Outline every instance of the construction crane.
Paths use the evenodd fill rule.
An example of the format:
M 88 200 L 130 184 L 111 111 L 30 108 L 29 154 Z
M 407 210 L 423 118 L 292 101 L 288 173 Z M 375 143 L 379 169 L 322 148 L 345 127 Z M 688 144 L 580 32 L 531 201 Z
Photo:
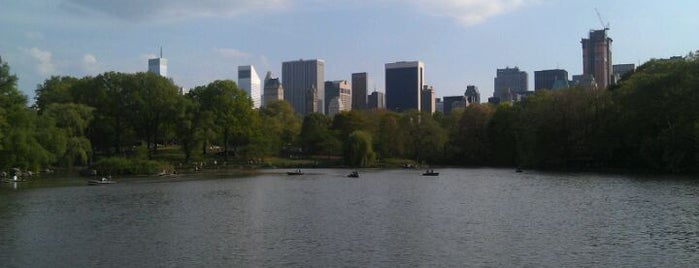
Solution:
M 596 7 L 595 9 L 594 9 L 602 26 L 604 29 L 605 30 L 609 30 L 609 26 L 610 26 L 609 22 L 605 23 L 600 13 Z

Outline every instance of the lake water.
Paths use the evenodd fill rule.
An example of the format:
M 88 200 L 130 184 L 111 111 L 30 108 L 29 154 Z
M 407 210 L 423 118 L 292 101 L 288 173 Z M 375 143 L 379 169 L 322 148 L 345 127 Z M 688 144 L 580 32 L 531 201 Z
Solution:
M 38 187 L 4 184 L 0 188 L 0 267 L 7 267 L 397 267 L 699 267 L 699 180 L 684 178 L 528 172 L 518 173 L 508 169 L 441 169 L 439 177 L 423 177 L 420 170 L 364 170 L 359 178 L 346 178 L 347 170 L 319 169 L 302 176 L 286 176 L 283 170 L 267 170 L 256 176 L 241 177 L 223 172 L 194 174 L 172 181 L 123 179 L 119 184 L 104 186 L 84 186 Z

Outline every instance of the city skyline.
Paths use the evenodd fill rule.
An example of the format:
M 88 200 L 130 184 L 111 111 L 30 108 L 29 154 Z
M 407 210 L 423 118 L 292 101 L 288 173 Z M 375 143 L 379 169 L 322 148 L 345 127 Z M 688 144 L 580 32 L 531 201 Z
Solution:
M 476 85 L 484 98 L 494 95 L 492 81 L 496 69 L 517 66 L 531 76 L 538 70 L 565 69 L 571 76 L 582 74 L 580 40 L 587 37 L 589 30 L 603 28 L 593 8 L 598 8 L 605 23 L 610 23 L 609 36 L 614 39 L 613 64 L 640 64 L 650 59 L 684 55 L 696 49 L 699 39 L 693 32 L 699 25 L 692 13 L 699 3 L 685 2 L 680 4 L 592 1 L 428 1 L 314 1 L 314 6 L 303 0 L 225 1 L 210 0 L 195 4 L 184 1 L 151 1 L 137 4 L 127 1 L 91 2 L 72 0 L 38 0 L 7 3 L 0 12 L 0 33 L 5 39 L 0 45 L 0 54 L 18 76 L 20 90 L 32 99 L 37 85 L 52 75 L 86 76 L 108 71 L 131 72 L 146 71 L 144 60 L 157 57 L 159 47 L 164 46 L 168 60 L 168 76 L 181 87 L 190 88 L 220 79 L 236 80 L 235 67 L 241 65 L 255 65 L 260 73 L 281 73 L 281 62 L 302 58 L 321 58 L 326 60 L 326 80 L 350 80 L 353 72 L 368 72 L 368 93 L 375 90 L 384 91 L 383 64 L 417 58 L 430 67 L 425 83 L 434 86 L 437 97 L 461 95 L 468 85 Z M 333 14 L 342 13 L 351 20 L 334 20 Z M 359 41 L 345 40 L 348 35 Z M 324 42 L 309 42 L 313 38 Z M 532 78 L 528 88 L 534 88 Z

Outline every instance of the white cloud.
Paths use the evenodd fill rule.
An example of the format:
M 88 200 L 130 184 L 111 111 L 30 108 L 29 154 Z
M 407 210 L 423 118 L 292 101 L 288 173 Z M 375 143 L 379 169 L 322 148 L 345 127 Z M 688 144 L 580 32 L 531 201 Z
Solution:
M 45 75 L 50 75 L 56 73 L 55 67 L 52 61 L 52 53 L 48 51 L 42 50 L 36 47 L 29 49 L 23 49 L 24 52 L 33 58 L 38 61 L 37 70 L 40 74 Z
M 125 20 L 148 21 L 169 21 L 203 17 L 231 17 L 243 14 L 264 11 L 300 9 L 340 10 L 355 8 L 373 8 L 381 6 L 412 6 L 419 12 L 425 12 L 432 15 L 449 17 L 465 25 L 472 25 L 480 23 L 489 18 L 516 10 L 529 3 L 541 1 L 542 0 L 201 0 L 197 1 L 185 0 L 61 0 L 61 6 L 66 9 L 84 15 L 94 15 L 98 16 L 107 15 Z
M 420 10 L 424 10 L 433 15 L 450 17 L 465 25 L 472 25 L 480 23 L 492 17 L 510 12 L 523 6 L 532 1 L 526 0 L 412 0 Z
M 236 49 L 230 48 L 217 48 L 213 50 L 218 54 L 224 57 L 231 58 L 243 58 L 251 56 L 249 55 L 251 54 Z
M 97 60 L 95 56 L 91 54 L 88 53 L 83 56 L 83 63 L 88 65 L 92 65 L 97 63 Z
M 83 56 L 82 66 L 85 72 L 89 74 L 93 74 L 98 73 L 98 67 L 99 65 L 97 60 L 95 56 L 89 53 L 88 53 Z
M 130 20 L 171 20 L 195 17 L 228 16 L 233 16 L 244 13 L 260 10 L 265 10 L 282 9 L 288 6 L 292 0 L 201 0 L 197 1 L 183 0 L 150 0 L 146 1 L 140 0 L 63 0 L 62 7 L 69 10 L 80 13 L 87 14 L 96 12 L 113 16 L 118 18 Z

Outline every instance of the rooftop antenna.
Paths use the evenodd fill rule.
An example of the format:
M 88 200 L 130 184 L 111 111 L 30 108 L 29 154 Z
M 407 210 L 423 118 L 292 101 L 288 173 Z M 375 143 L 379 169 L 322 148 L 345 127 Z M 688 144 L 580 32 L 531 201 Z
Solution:
M 164 57 L 162 56 L 163 54 L 162 50 L 162 46 L 160 46 L 160 58 Z
M 601 24 L 604 30 L 609 30 L 609 26 L 610 26 L 609 22 L 605 23 L 600 13 L 596 7 L 595 9 L 594 9 Z

